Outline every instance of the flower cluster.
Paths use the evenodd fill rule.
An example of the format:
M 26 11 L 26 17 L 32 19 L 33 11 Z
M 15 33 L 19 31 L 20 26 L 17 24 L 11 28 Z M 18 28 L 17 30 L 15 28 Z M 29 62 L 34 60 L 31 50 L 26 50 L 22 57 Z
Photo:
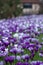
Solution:
M 5 20 L 7 19 L 0 20 L 0 65 L 43 65 L 43 15 L 32 15 L 28 16 L 23 16 L 10 19 L 9 19 Z

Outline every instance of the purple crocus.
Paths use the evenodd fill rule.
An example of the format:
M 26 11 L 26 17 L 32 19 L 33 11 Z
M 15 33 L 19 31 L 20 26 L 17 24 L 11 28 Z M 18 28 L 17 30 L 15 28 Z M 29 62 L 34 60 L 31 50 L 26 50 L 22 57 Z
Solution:
M 11 63 L 15 60 L 15 56 L 6 56 L 4 60 L 6 61 L 4 62 L 10 62 Z

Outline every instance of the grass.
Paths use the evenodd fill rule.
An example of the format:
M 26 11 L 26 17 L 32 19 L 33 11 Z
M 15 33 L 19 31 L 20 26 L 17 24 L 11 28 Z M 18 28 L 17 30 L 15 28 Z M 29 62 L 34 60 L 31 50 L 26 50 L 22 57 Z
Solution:
M 39 42 L 43 42 L 42 37 L 43 39 L 43 34 L 41 34 L 37 37 L 39 40 Z

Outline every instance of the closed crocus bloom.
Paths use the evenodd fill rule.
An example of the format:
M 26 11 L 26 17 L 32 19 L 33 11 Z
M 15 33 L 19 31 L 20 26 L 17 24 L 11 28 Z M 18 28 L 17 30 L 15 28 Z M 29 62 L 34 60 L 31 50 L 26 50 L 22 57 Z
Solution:
M 42 45 L 38 44 L 37 46 L 38 48 L 42 48 Z
M 30 58 L 31 57 L 27 54 L 25 57 L 25 60 L 28 62 Z
M 29 47 L 28 49 L 31 53 L 34 49 L 33 47 Z
M 10 44 L 9 41 L 9 39 L 8 41 L 5 37 L 5 39 L 2 39 L 2 41 L 6 47 Z
M 21 59 L 25 60 L 25 55 L 23 55 L 22 54 Z
M 4 62 L 2 61 L 0 61 L 0 65 L 4 65 Z
M 16 58 L 19 62 L 21 60 L 21 56 L 16 56 Z
M 35 49 L 34 47 L 34 51 L 37 52 L 38 50 L 37 46 Z
M 10 38 L 9 36 L 9 39 L 10 43 L 15 44 L 13 43 L 17 42 L 17 39 L 11 36 Z
M 0 50 L 5 51 L 5 46 L 0 46 Z
M 17 62 L 16 65 L 23 65 L 23 63 L 21 62 Z
M 19 31 L 19 32 L 23 32 L 24 30 L 20 28 Z
M 10 43 L 8 42 L 9 43 L 5 43 L 3 44 L 7 47 Z
M 30 57 L 29 56 L 28 54 L 24 54 L 26 55 L 22 55 L 21 57 L 23 60 L 27 60 L 28 61 Z
M 43 45 L 43 42 L 41 42 L 40 45 Z
M 22 43 L 25 41 L 21 38 L 20 41 Z
M 23 65 L 30 65 L 30 63 L 26 62 L 24 62 Z
M 26 47 L 26 45 L 22 45 L 22 48 L 25 49 Z
M 5 61 L 6 62 L 10 62 L 11 63 L 15 60 L 15 56 L 6 56 Z
M 31 60 L 32 58 L 32 61 L 35 55 L 35 53 L 32 53 L 30 56 Z
M 40 50 L 40 53 L 43 53 L 43 50 Z
M 25 42 L 26 45 L 29 45 L 29 42 Z
M 23 53 L 25 51 L 23 50 L 18 48 L 17 53 Z
M 39 56 L 43 57 L 43 50 L 40 50 L 39 55 Z
M 1 39 L 0 42 L 0 46 L 4 45 Z
M 17 52 L 17 49 L 16 48 L 12 48 L 10 51 L 10 52 L 15 54 L 16 56 Z
M 30 38 L 30 36 L 24 36 L 23 39 Z
M 0 57 L 4 57 L 8 55 L 8 52 L 4 51 L 1 50 L 0 53 Z

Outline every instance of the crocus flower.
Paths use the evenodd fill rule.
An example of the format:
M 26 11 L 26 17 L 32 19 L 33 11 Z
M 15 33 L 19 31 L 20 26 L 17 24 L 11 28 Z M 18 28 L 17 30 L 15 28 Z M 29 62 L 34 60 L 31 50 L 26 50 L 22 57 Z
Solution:
M 16 56 L 16 60 L 20 61 L 21 59 L 21 57 L 20 56 Z
M 40 50 L 39 55 L 39 56 L 43 57 L 43 50 Z
M 0 57 L 4 57 L 8 55 L 8 52 L 6 51 L 0 51 Z
M 15 60 L 15 56 L 6 56 L 5 61 L 6 62 L 10 62 L 11 63 Z
M 4 62 L 2 61 L 0 61 L 0 65 L 4 65 Z
M 16 65 L 23 65 L 23 63 L 21 62 L 17 62 Z

